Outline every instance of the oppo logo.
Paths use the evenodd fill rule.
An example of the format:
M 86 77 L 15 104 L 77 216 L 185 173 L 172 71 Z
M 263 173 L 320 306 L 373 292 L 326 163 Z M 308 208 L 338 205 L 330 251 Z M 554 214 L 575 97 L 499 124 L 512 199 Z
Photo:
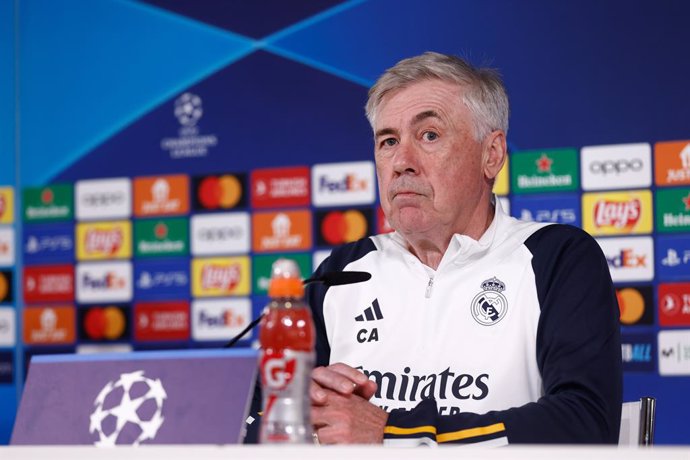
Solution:
M 619 174 L 630 171 L 634 172 L 639 171 L 643 168 L 643 163 L 641 159 L 637 158 L 630 160 L 626 159 L 599 161 L 595 161 L 590 164 L 590 171 L 595 174 L 599 174 L 600 173 L 605 175 L 614 173 Z

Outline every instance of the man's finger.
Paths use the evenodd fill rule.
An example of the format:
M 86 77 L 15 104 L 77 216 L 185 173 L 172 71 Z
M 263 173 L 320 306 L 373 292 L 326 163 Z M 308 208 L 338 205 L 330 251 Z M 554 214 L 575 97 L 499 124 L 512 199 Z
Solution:
M 310 384 L 310 389 L 309 394 L 310 392 L 311 403 L 317 405 L 321 405 L 325 404 L 327 399 L 327 395 L 326 390 L 314 381 L 312 380 Z
M 317 367 L 312 372 L 312 380 L 325 389 L 329 389 L 345 395 L 352 394 L 358 383 L 340 373 L 333 370 L 329 367 Z

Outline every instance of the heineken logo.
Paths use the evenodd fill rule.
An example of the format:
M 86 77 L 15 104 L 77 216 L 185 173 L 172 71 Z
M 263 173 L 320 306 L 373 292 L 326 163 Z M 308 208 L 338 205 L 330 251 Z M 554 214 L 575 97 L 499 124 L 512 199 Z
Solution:
M 550 173 L 551 171 L 551 165 L 553 164 L 553 160 L 550 158 L 544 153 L 543 153 L 540 158 L 536 161 L 538 172 L 543 173 Z

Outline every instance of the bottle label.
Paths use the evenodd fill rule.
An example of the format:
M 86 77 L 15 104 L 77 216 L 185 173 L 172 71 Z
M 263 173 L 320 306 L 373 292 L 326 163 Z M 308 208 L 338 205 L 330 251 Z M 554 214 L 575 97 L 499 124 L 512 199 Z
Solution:
M 309 388 L 311 380 L 311 373 L 315 360 L 315 352 L 286 350 L 262 351 L 260 365 L 263 388 L 264 408 L 262 416 L 262 442 L 304 442 L 304 439 L 293 439 L 287 433 L 300 434 L 300 438 L 306 433 L 310 435 L 311 431 L 310 421 L 310 403 Z M 288 426 L 294 427 L 286 432 L 276 428 Z

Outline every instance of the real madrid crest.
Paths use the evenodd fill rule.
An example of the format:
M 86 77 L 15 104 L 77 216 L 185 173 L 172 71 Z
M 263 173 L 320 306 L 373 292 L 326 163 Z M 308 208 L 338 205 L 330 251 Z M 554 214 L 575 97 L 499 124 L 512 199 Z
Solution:
M 483 291 L 476 295 L 472 301 L 471 306 L 471 313 L 475 320 L 482 325 L 489 326 L 496 324 L 506 315 L 508 306 L 506 298 L 501 292 L 505 290 L 505 284 L 495 277 L 481 283 L 481 287 Z

